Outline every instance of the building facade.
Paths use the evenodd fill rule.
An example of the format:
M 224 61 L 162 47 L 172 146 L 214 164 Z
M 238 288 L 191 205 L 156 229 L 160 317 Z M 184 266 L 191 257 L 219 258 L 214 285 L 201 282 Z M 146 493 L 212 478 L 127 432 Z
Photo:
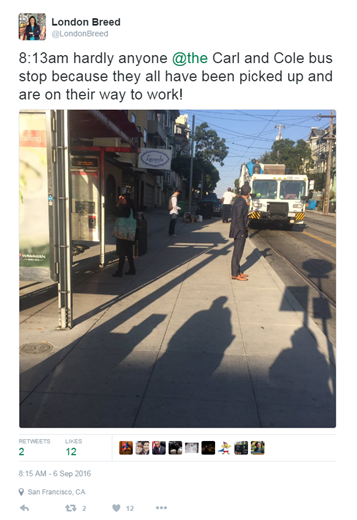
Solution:
M 322 179 L 326 175 L 328 158 L 329 144 L 329 128 L 323 129 L 312 127 L 309 135 L 307 141 L 310 147 L 314 166 L 307 171 L 309 176 L 313 181 L 314 177 Z M 335 139 L 332 143 L 332 153 L 331 176 L 330 189 L 336 190 L 336 142 Z M 333 130 L 334 137 L 336 137 L 336 125 L 334 125 Z
M 105 181 L 106 187 L 107 213 L 111 213 L 119 194 L 127 192 L 131 193 L 139 210 L 146 211 L 156 207 L 165 206 L 175 187 L 180 187 L 181 179 L 171 170 L 161 170 L 138 167 L 139 152 L 145 148 L 171 149 L 173 159 L 175 155 L 174 131 L 175 119 L 180 115 L 178 110 L 129 110 L 125 111 L 128 123 L 136 127 L 138 133 L 137 142 L 139 148 L 135 151 L 106 154 Z M 126 144 L 119 138 L 93 138 L 93 145 L 100 146 L 123 148 Z

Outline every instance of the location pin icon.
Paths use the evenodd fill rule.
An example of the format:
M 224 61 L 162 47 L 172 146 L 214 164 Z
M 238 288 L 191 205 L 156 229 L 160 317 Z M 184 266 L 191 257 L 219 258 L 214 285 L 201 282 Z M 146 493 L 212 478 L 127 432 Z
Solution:
M 24 491 L 24 489 L 23 488 L 19 488 L 19 490 L 18 490 L 21 496 L 23 495 Z

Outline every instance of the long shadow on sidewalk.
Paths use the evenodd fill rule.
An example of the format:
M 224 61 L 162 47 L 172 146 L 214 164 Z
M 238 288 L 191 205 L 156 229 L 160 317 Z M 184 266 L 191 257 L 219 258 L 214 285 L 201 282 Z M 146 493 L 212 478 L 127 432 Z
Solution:
M 218 250 L 211 246 L 205 248 L 200 262 L 194 263 L 175 277 L 163 281 L 163 285 L 138 300 L 133 301 L 128 297 L 139 291 L 140 287 L 113 299 L 104 308 L 116 314 L 102 315 L 86 334 L 52 356 L 24 371 L 21 377 L 21 389 L 24 393 L 21 408 L 20 427 L 215 427 L 251 427 L 268 426 L 269 416 L 260 422 L 257 414 L 256 399 L 252 390 L 252 381 L 247 369 L 247 358 L 233 339 L 231 312 L 225 306 L 227 298 L 216 298 L 210 309 L 197 312 L 181 325 L 166 344 L 167 327 L 165 323 L 172 310 L 140 316 L 148 307 L 166 296 L 169 291 L 209 265 L 221 255 L 227 255 L 232 245 L 223 239 L 209 240 L 209 234 L 197 238 L 197 244 L 226 244 Z M 330 410 L 331 402 L 327 390 L 327 377 L 321 357 L 313 355 L 313 349 L 310 344 L 305 352 L 312 352 L 311 375 L 317 370 L 321 389 L 308 385 L 307 397 L 310 405 L 315 396 L 317 409 L 322 394 L 325 408 Z M 300 343 L 305 340 L 297 329 L 292 348 L 279 359 L 272 361 L 271 380 L 273 384 L 282 363 L 289 373 L 290 351 L 299 356 Z M 263 364 L 253 379 L 254 389 L 260 389 L 264 409 L 264 397 L 271 389 L 267 381 L 265 359 L 259 359 Z M 187 239 L 185 247 L 176 246 L 172 248 L 179 256 L 172 255 L 173 272 L 186 247 L 193 259 L 194 249 Z M 295 381 L 304 387 L 306 376 L 303 369 Z M 159 268 L 155 277 L 149 274 L 147 278 L 148 284 L 162 275 Z M 112 284 L 102 284 L 106 295 L 113 292 Z M 272 403 L 279 407 L 279 399 L 273 399 Z M 323 418 L 319 424 L 323 427 L 327 425 Z M 91 310 L 83 319 L 94 315 Z M 235 348 L 233 356 L 226 351 Z M 124 324 L 130 329 L 124 333 Z M 165 265 L 165 273 L 171 263 Z M 290 425 L 287 417 L 285 427 Z M 103 305 L 96 308 L 103 311 Z M 166 309 L 164 299 L 162 308 Z
M 104 306 L 100 306 L 83 316 L 83 320 L 104 309 L 109 309 L 115 304 L 122 303 L 118 309 L 118 313 L 109 319 L 92 328 L 83 336 L 55 354 L 25 371 L 21 375 L 21 390 L 25 396 L 23 402 L 28 404 L 25 409 L 22 405 L 21 420 L 21 426 L 44 426 L 49 419 L 53 427 L 52 419 L 60 427 L 62 423 L 72 426 L 78 426 L 77 420 L 80 420 L 80 414 L 74 414 L 75 425 L 70 424 L 64 418 L 60 419 L 57 412 L 53 416 L 48 409 L 40 411 L 41 407 L 49 399 L 49 394 L 42 395 L 47 392 L 53 392 L 54 388 L 58 388 L 60 393 L 66 393 L 68 388 L 66 373 L 70 373 L 69 366 L 74 364 L 78 372 L 77 380 L 82 382 L 88 377 L 91 382 L 91 390 L 94 396 L 102 393 L 102 389 L 96 393 L 96 379 L 94 373 L 90 376 L 84 371 L 80 359 L 76 360 L 75 350 L 85 350 L 88 357 L 91 346 L 96 350 L 96 344 L 103 348 L 99 356 L 104 359 L 109 348 L 114 356 L 112 363 L 117 367 L 118 353 L 120 358 L 119 364 L 123 364 L 124 359 L 128 358 L 134 349 L 140 342 L 140 337 L 128 342 L 123 340 L 120 345 L 115 339 L 115 329 L 146 309 L 151 304 L 166 296 L 167 292 L 175 287 L 207 265 L 218 256 L 227 254 L 232 244 L 228 244 L 221 249 L 214 251 L 211 246 L 204 249 L 205 256 L 202 261 L 174 278 L 169 279 L 164 285 L 130 305 L 126 304 L 125 300 L 126 296 L 131 295 L 140 290 L 140 287 L 125 295 L 117 296 Z M 152 356 L 147 355 L 136 356 L 135 364 L 144 363 L 147 373 L 143 379 L 145 387 L 158 353 L 154 351 Z M 215 241 L 206 234 L 204 242 L 216 245 L 226 241 L 218 234 L 214 234 Z M 42 394 L 38 406 L 32 407 L 30 403 L 34 396 L 30 396 L 33 391 L 40 392 L 36 394 L 37 401 Z M 98 424 L 98 417 L 93 416 L 89 423 L 84 420 L 86 426 Z M 96 368 L 100 368 L 101 359 L 94 359 L 92 354 L 92 360 Z M 79 383 L 73 395 L 78 395 L 82 393 L 81 385 Z M 190 257 L 186 259 L 186 263 L 192 258 L 193 248 L 188 246 Z M 103 290 L 112 290 L 112 284 L 108 284 Z M 38 410 L 37 415 L 33 414 L 34 407 Z M 112 394 L 118 395 L 118 392 L 112 389 Z M 139 323 L 136 330 L 140 330 Z M 121 390 L 119 394 L 124 395 Z M 58 406 L 54 408 L 58 411 Z
M 269 427 L 303 427 L 307 428 L 316 427 L 336 427 L 335 408 L 335 397 L 333 391 L 335 381 L 329 365 L 324 355 L 319 351 L 315 336 L 311 332 L 308 338 L 306 327 L 303 327 L 295 331 L 291 339 L 292 348 L 284 349 L 269 368 L 269 384 L 262 388 L 259 384 L 257 390 L 259 406 L 265 425 Z
M 227 350 L 233 344 L 235 336 L 232 332 L 232 318 L 230 309 L 225 306 L 228 301 L 227 297 L 217 297 L 209 309 L 199 311 L 186 321 L 173 335 L 155 364 L 133 426 L 138 427 L 226 427 L 238 423 L 259 426 L 258 417 L 255 410 L 255 405 L 246 364 L 243 356 L 226 355 Z
M 198 239 L 199 235 L 186 237 L 183 245 L 174 242 L 164 245 L 157 253 L 150 263 L 144 267 L 140 275 L 132 279 L 131 284 L 123 286 L 120 278 L 118 283 L 103 283 L 99 280 L 93 280 L 93 283 L 79 285 L 76 289 L 77 294 L 113 295 L 114 298 L 75 319 L 76 326 L 89 318 L 110 308 L 121 301 L 124 305 L 126 298 L 135 296 L 139 292 L 150 288 L 152 284 L 162 281 L 166 276 L 170 275 L 171 279 L 158 289 L 141 299 L 136 306 L 130 306 L 132 316 L 147 306 L 165 295 L 180 284 L 187 278 L 202 269 L 218 256 L 228 254 L 231 244 L 218 233 L 207 233 L 205 242 L 201 244 Z M 202 262 L 173 278 L 175 271 L 188 265 L 193 260 L 198 259 L 203 258 Z M 112 273 L 112 266 L 108 266 L 102 274 L 108 273 L 108 278 Z M 165 250 L 165 262 L 161 265 L 160 256 Z M 214 249 L 223 244 L 228 244 L 220 250 Z
M 96 259 L 98 255 L 94 255 L 81 259 L 74 259 L 72 268 L 73 290 L 73 294 L 80 294 L 83 290 L 82 284 L 92 282 L 98 274 L 111 270 L 117 264 L 118 258 L 115 251 L 106 252 L 106 268 L 100 269 Z M 51 283 L 46 286 L 20 296 L 20 313 L 35 307 L 42 306 L 40 309 L 36 309 L 35 313 L 44 308 L 46 303 L 52 304 L 56 299 L 58 292 L 58 288 L 57 283 Z M 188 245 L 181 251 L 179 257 L 173 255 L 166 269 L 162 270 L 161 274 L 156 274 L 151 281 L 157 281 L 162 277 L 180 267 L 192 259 L 193 252 L 193 247 Z M 127 288 L 123 287 L 119 284 L 114 283 L 106 286 L 98 284 L 99 290 L 96 294 L 112 294 L 121 297 L 128 292 Z M 205 253 L 205 249 L 211 249 L 222 243 L 228 242 L 218 233 L 209 233 L 209 236 L 205 234 L 211 245 L 205 245 L 197 256 Z M 172 244 L 167 239 L 160 235 L 156 237 L 159 242 L 159 252 Z M 143 265 L 142 272 L 147 271 L 148 265 L 145 265 L 146 256 L 136 259 L 139 264 Z M 85 317 L 75 321 L 75 325 L 84 321 Z M 200 227 L 202 229 L 210 225 L 206 224 Z M 108 306 L 115 302 L 108 302 Z M 148 285 L 149 281 L 146 280 L 145 284 Z M 197 234 L 193 240 L 197 239 Z M 139 273 L 138 279 L 142 273 Z

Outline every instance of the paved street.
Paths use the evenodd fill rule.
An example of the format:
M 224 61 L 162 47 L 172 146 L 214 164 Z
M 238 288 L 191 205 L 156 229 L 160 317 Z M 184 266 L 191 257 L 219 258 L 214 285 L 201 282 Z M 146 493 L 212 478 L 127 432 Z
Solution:
M 305 310 L 329 339 L 335 348 L 336 341 L 336 214 L 325 215 L 312 211 L 307 211 L 305 218 L 305 223 L 304 227 L 294 226 L 293 230 L 288 232 L 278 226 L 261 227 L 250 230 L 250 236 L 254 244 L 264 256 L 269 264 L 273 268 Z M 291 264 L 296 268 L 296 272 L 292 269 Z
M 335 370 L 332 344 L 274 270 L 252 240 L 247 241 L 244 256 L 244 270 L 249 276 L 249 282 L 232 281 L 230 275 L 232 242 L 228 237 L 229 227 L 214 219 L 192 224 L 177 223 L 178 237 L 170 238 L 167 234 L 167 211 L 154 213 L 148 215 L 149 233 L 148 254 L 136 259 L 137 276 L 133 277 L 111 278 L 117 263 L 113 244 L 108 247 L 107 266 L 99 271 L 93 248 L 77 258 L 74 268 L 74 329 L 58 332 L 56 286 L 23 283 L 20 322 L 21 344 L 46 341 L 55 347 L 47 354 L 21 355 L 21 427 L 164 427 L 335 427 Z

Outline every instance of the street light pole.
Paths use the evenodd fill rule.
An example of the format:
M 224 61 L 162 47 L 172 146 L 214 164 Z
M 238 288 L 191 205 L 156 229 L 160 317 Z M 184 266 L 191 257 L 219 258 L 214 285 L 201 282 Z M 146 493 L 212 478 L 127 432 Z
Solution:
M 191 212 L 192 198 L 192 194 L 193 174 L 193 163 L 194 145 L 194 141 L 195 121 L 195 115 L 193 115 L 192 118 L 192 134 L 191 153 L 190 170 L 190 174 L 189 195 L 189 207 L 188 211 Z

